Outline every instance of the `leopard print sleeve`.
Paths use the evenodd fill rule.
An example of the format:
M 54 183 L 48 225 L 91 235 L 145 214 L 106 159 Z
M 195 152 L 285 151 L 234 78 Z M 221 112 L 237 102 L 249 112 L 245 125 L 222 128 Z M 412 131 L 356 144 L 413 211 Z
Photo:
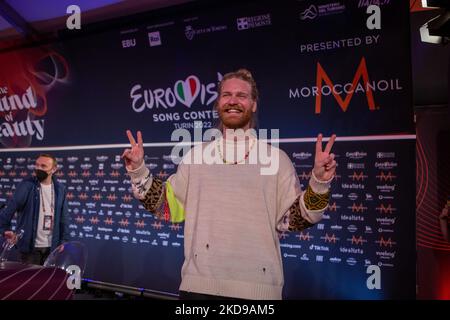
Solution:
M 302 216 L 301 209 L 301 197 L 299 196 L 289 210 L 289 222 L 288 231 L 301 231 L 314 225 L 311 223 Z M 304 204 L 307 210 L 323 210 L 327 208 L 328 204 L 329 196 L 329 192 L 322 194 L 315 193 L 309 185 L 303 196 Z
M 164 209 L 163 211 L 165 196 L 165 185 L 163 181 L 157 178 L 153 177 L 151 186 L 146 193 L 143 199 L 140 200 L 143 205 L 145 209 L 154 214 L 156 218 L 161 219 L 164 214 Z
M 300 201 L 300 197 L 299 196 L 291 207 L 290 206 L 289 213 L 289 223 L 288 230 L 291 231 L 300 231 L 308 228 L 314 225 L 308 221 L 304 218 L 303 217 L 301 213 Z
M 317 193 L 315 193 L 312 189 L 310 185 L 308 185 L 304 195 L 304 200 L 305 206 L 307 210 L 322 210 L 326 208 L 327 208 L 329 199 L 330 193 L 329 191 L 323 194 Z

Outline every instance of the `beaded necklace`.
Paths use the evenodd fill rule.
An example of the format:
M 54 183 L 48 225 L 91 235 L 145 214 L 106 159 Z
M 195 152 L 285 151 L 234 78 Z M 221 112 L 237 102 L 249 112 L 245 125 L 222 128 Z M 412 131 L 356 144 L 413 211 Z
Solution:
M 230 162 L 226 160 L 222 153 L 220 145 L 220 144 L 217 140 L 216 147 L 217 145 L 219 155 L 224 164 L 236 165 L 245 161 L 248 157 L 250 153 L 254 146 L 256 139 L 251 139 L 251 144 L 249 149 L 245 154 L 243 159 L 239 161 Z

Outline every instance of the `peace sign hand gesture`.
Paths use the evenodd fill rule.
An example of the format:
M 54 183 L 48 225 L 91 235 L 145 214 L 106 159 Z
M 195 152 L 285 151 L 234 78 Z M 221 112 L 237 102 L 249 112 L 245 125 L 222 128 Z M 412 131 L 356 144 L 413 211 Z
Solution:
M 331 179 L 335 175 L 336 167 L 335 155 L 330 152 L 336 138 L 336 135 L 333 134 L 329 140 L 324 150 L 322 152 L 322 134 L 319 134 L 317 138 L 314 165 L 313 171 L 316 178 L 322 181 L 327 181 Z
M 144 156 L 143 141 L 141 132 L 137 130 L 137 144 L 130 130 L 126 131 L 131 147 L 131 149 L 128 148 L 123 151 L 122 157 L 128 170 L 134 170 L 140 167 L 144 160 Z

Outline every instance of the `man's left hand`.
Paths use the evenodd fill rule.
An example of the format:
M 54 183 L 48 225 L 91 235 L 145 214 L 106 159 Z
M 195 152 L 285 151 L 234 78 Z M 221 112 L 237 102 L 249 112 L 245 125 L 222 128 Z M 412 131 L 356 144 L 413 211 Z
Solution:
M 326 145 L 325 150 L 322 150 L 322 134 L 318 134 L 316 145 L 316 150 L 313 171 L 316 178 L 322 181 L 327 181 L 334 177 L 336 170 L 336 166 L 337 164 L 335 160 L 334 161 L 335 155 L 330 152 L 336 138 L 335 134 L 332 135 Z

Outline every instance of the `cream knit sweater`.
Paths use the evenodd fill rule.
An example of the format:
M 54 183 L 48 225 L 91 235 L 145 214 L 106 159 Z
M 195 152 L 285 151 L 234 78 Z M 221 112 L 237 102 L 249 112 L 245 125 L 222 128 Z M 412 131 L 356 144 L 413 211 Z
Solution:
M 177 168 L 177 172 L 168 178 L 173 188 L 176 197 L 184 206 L 186 214 L 184 230 L 184 250 L 185 260 L 181 271 L 182 279 L 180 290 L 215 295 L 249 299 L 281 299 L 284 281 L 282 259 L 279 243 L 279 233 L 287 230 L 289 223 L 289 209 L 297 198 L 300 197 L 301 214 L 304 219 L 313 224 L 321 220 L 325 208 L 321 210 L 307 210 L 305 206 L 299 180 L 292 163 L 284 151 L 258 140 L 252 149 L 246 163 L 231 165 L 224 164 L 217 149 L 210 142 L 193 147 Z M 135 170 L 128 170 L 133 186 L 139 184 L 145 188 L 133 188 L 135 196 L 139 199 L 143 199 L 152 182 L 148 169 L 143 165 Z M 265 165 L 259 162 L 250 164 L 261 150 L 268 151 L 271 160 L 278 161 L 278 169 L 271 175 L 262 175 L 261 170 Z M 187 164 L 193 153 L 203 150 L 208 144 L 211 148 L 213 157 L 218 157 L 217 164 Z M 327 193 L 332 180 L 324 182 L 319 181 L 312 175 L 310 186 L 315 193 Z M 237 150 L 236 154 L 245 154 L 245 143 L 228 141 L 222 147 L 223 151 L 236 146 Z M 242 156 L 234 159 L 240 161 Z

